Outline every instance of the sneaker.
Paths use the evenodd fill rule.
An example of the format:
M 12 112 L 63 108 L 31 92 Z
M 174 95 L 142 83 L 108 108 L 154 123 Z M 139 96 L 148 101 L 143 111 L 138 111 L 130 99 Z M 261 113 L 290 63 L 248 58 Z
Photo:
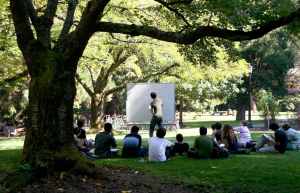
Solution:
M 251 152 L 256 152 L 256 148 L 254 147 L 249 150 Z
M 170 158 L 169 158 L 165 161 L 170 161 L 172 159 Z

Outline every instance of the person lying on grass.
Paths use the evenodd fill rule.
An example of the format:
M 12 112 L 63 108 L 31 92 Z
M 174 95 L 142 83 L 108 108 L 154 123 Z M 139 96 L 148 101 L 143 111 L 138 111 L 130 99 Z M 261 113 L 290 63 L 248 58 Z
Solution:
M 259 142 L 252 148 L 251 149 L 250 151 L 254 152 L 258 149 L 260 153 L 281 153 L 283 154 L 286 150 L 287 145 L 288 143 L 288 139 L 287 135 L 285 131 L 280 129 L 279 128 L 278 124 L 275 122 L 274 122 L 270 124 L 270 129 L 274 131 L 275 133 L 275 138 L 271 133 L 270 137 L 265 135 L 263 135 Z M 262 147 L 266 144 L 270 147 L 264 148 Z
M 128 158 L 141 157 L 145 155 L 149 151 L 148 147 L 141 147 L 142 138 L 141 137 L 138 133 L 139 131 L 139 127 L 135 126 L 134 125 L 131 129 L 131 133 L 125 136 L 124 140 L 124 144 L 122 152 L 122 158 Z
M 251 136 L 250 132 L 248 128 L 248 122 L 244 120 L 242 120 L 239 125 L 240 126 L 234 129 L 236 132 L 240 132 L 240 140 L 239 138 L 238 143 L 239 147 L 246 147 L 247 142 L 251 142 Z
M 177 134 L 176 137 L 177 143 L 174 144 L 176 145 L 172 148 L 171 153 L 171 155 L 174 156 L 185 155 L 186 153 L 189 149 L 189 144 L 187 143 L 183 143 L 183 135 L 181 134 Z
M 152 162 L 159 162 L 168 161 L 170 160 L 171 152 L 171 146 L 174 146 L 175 144 L 163 138 L 166 134 L 166 129 L 164 128 L 159 128 L 156 133 L 156 137 L 153 137 L 149 138 L 148 142 L 149 144 L 149 161 Z
M 200 136 L 195 139 L 194 146 L 194 148 L 188 151 L 187 152 L 187 157 L 197 158 L 200 159 L 211 158 L 213 154 L 213 147 L 217 147 L 220 148 L 220 147 L 216 141 L 211 138 L 207 136 L 206 137 L 207 132 L 207 128 L 203 126 L 199 128 Z
M 291 126 L 287 124 L 283 124 L 282 129 L 286 132 L 288 140 L 287 149 L 287 150 L 291 150 L 300 151 L 300 133 L 297 131 L 291 128 Z

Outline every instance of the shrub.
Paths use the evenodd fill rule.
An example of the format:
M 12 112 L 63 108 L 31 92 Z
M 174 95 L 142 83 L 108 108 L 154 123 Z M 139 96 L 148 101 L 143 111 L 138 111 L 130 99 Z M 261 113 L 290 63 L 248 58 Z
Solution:
M 260 90 L 258 96 L 257 105 L 259 113 L 260 111 L 260 116 L 262 117 L 265 124 L 267 124 L 268 120 L 268 112 L 267 107 L 269 107 L 269 110 L 270 122 L 272 122 L 276 121 L 276 116 L 278 116 L 280 111 L 280 107 L 278 103 L 270 90 L 268 92 L 264 90 Z

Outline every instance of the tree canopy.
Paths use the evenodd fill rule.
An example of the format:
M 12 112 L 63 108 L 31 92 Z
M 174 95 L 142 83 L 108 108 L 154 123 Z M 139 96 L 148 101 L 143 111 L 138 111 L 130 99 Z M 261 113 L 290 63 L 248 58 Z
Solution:
M 26 135 L 21 163 L 29 164 L 35 167 L 47 166 L 47 171 L 64 170 L 75 168 L 74 172 L 96 175 L 99 170 L 95 170 L 96 166 L 84 160 L 83 156 L 79 154 L 75 147 L 73 139 L 73 103 L 76 92 L 75 81 L 74 77 L 77 69 L 78 63 L 89 43 L 96 34 L 108 33 L 117 38 L 123 40 L 129 37 L 133 39 L 137 37 L 143 37 L 181 44 L 190 44 L 199 43 L 200 47 L 209 50 L 210 46 L 205 46 L 212 42 L 218 42 L 220 47 L 224 46 L 227 41 L 243 41 L 259 38 L 273 30 L 285 25 L 289 27 L 290 31 L 297 34 L 300 11 L 298 5 L 289 0 L 262 1 L 252 0 L 243 1 L 233 0 L 194 1 L 190 0 L 176 1 L 150 0 L 132 1 L 120 1 L 101 0 L 79 1 L 75 0 L 63 1 L 53 0 L 43 1 L 21 0 L 10 0 L 11 15 L 15 28 L 18 45 L 21 51 L 30 76 L 28 129 Z M 101 58 L 104 53 L 99 53 Z

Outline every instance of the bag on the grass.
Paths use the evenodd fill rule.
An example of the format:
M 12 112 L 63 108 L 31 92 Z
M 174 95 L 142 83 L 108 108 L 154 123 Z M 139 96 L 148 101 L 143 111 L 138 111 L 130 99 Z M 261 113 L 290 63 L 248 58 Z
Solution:
M 211 157 L 216 158 L 227 158 L 229 155 L 228 151 L 224 148 L 213 147 L 213 156 Z

